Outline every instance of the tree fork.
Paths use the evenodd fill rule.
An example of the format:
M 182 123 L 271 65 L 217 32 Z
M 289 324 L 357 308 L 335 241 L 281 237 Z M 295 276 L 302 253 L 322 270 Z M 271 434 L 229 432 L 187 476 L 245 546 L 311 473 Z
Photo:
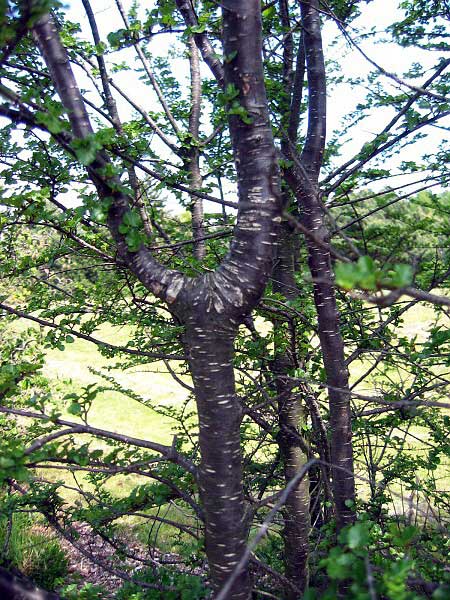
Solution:
M 172 312 L 186 328 L 185 343 L 193 376 L 199 415 L 202 464 L 199 480 L 205 510 L 206 544 L 213 588 L 218 590 L 239 562 L 245 550 L 247 531 L 243 497 L 240 434 L 241 411 L 236 398 L 232 363 L 234 338 L 240 323 L 260 299 L 270 272 L 276 240 L 276 226 L 280 219 L 281 205 L 278 164 L 269 119 L 262 62 L 261 9 L 259 0 L 244 2 L 224 2 L 224 53 L 236 55 L 226 74 L 227 80 L 239 90 L 239 101 L 250 118 L 243 120 L 239 116 L 230 115 L 230 128 L 239 183 L 239 207 L 234 236 L 229 252 L 216 271 L 194 279 L 168 269 L 156 261 L 151 252 L 143 245 L 136 251 L 129 251 L 120 227 L 124 215 L 130 210 L 131 200 L 125 193 L 117 192 L 117 180 L 103 177 L 102 168 L 110 162 L 107 152 L 99 152 L 88 171 L 100 198 L 112 198 L 107 224 L 116 242 L 121 259 L 148 289 L 168 304 Z M 59 95 L 67 112 L 75 138 L 88 138 L 93 132 L 83 99 L 74 77 L 68 57 L 50 15 L 44 15 L 35 26 L 34 34 Z M 230 599 L 247 600 L 251 592 L 250 579 L 246 567 L 239 575 Z

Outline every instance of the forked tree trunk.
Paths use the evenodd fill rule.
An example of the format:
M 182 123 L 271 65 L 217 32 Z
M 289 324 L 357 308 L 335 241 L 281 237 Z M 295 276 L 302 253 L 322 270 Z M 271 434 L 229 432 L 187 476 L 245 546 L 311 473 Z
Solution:
M 239 207 L 234 235 L 229 252 L 215 271 L 192 279 L 159 263 L 143 243 L 136 251 L 129 251 L 121 226 L 133 200 L 123 192 L 118 177 L 103 175 L 111 163 L 107 152 L 100 152 L 87 169 L 101 199 L 111 203 L 108 213 L 107 224 L 115 241 L 122 266 L 126 265 L 147 289 L 166 302 L 171 311 L 185 327 L 185 345 L 193 378 L 198 409 L 201 458 L 199 485 L 205 516 L 206 548 L 214 591 L 220 589 L 242 556 L 248 532 L 243 494 L 240 437 L 241 410 L 236 396 L 232 362 L 234 341 L 239 325 L 259 301 L 270 274 L 277 237 L 276 227 L 281 218 L 281 201 L 278 163 L 269 118 L 262 61 L 261 8 L 259 0 L 223 0 L 224 55 L 232 57 L 225 66 L 225 82 L 239 92 L 237 98 L 247 118 L 230 114 L 229 124 L 235 159 L 239 194 Z M 34 34 L 52 79 L 69 117 L 73 135 L 77 138 L 88 139 L 94 132 L 67 55 L 51 17 L 47 14 L 35 24 Z M 229 600 L 247 600 L 251 594 L 250 579 L 246 568 L 238 578 L 228 596 Z

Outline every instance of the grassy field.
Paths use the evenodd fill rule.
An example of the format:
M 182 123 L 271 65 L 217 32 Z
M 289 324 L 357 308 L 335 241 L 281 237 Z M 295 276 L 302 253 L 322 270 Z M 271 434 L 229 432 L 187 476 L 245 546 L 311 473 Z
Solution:
M 172 438 L 171 430 L 173 425 L 169 418 L 159 414 L 152 407 L 172 405 L 179 405 L 187 399 L 188 392 L 168 374 L 164 364 L 159 362 L 127 370 L 107 369 L 114 364 L 114 360 L 104 358 L 93 343 L 80 339 L 75 339 L 74 343 L 66 345 L 64 352 L 54 348 L 47 351 L 42 373 L 49 381 L 51 389 L 61 398 L 71 392 L 80 392 L 83 387 L 96 383 L 101 386 L 108 386 L 108 382 L 90 370 L 100 371 L 113 378 L 124 388 L 131 390 L 144 399 L 145 405 L 114 390 L 99 393 L 93 403 L 89 416 L 89 421 L 91 425 L 145 439 L 150 439 L 159 443 L 170 443 Z M 99 339 L 119 345 L 127 343 L 129 334 L 127 328 L 116 328 L 103 326 L 96 334 Z

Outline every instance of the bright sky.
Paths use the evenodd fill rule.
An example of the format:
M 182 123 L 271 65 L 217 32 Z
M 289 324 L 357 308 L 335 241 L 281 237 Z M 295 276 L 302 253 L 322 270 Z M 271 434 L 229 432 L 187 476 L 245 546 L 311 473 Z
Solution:
M 324 27 L 323 34 L 326 58 L 337 61 L 343 74 L 354 78 L 361 77 L 366 81 L 368 74 L 373 68 L 356 49 L 346 42 L 336 26 L 330 23 Z M 419 50 L 399 48 L 392 44 L 376 44 L 369 40 L 363 40 L 360 45 L 368 55 L 387 70 L 401 75 L 414 61 L 426 65 L 430 59 L 425 52 Z M 341 122 L 364 98 L 366 90 L 365 85 L 360 86 L 340 85 L 328 88 L 328 139 L 332 138 L 334 130 L 341 130 Z M 346 145 L 338 162 L 343 162 L 352 156 L 388 122 L 394 113 L 392 108 L 387 107 L 382 109 L 376 109 L 372 115 L 353 128 L 346 138 Z M 369 30 L 373 27 L 380 33 L 401 14 L 397 7 L 398 3 L 385 0 L 373 0 L 369 4 L 362 7 L 362 15 L 352 26 Z M 92 6 L 95 13 L 101 36 L 104 40 L 110 31 L 124 26 L 113 0 L 92 0 Z M 141 83 L 128 71 L 114 75 L 115 80 L 147 110 L 157 109 L 156 98 L 149 88 Z M 435 151 L 442 140 L 442 131 L 434 130 L 427 139 L 420 141 L 420 150 L 417 145 L 412 145 L 403 150 L 398 160 L 414 160 L 421 153 Z M 81 0 L 72 0 L 67 14 L 69 19 L 80 23 L 87 39 L 91 40 L 87 19 L 85 15 Z M 160 35 L 154 38 L 150 48 L 155 55 L 165 56 L 174 36 Z M 178 79 L 185 80 L 188 91 L 188 63 L 179 59 L 174 65 L 174 72 Z M 134 50 L 130 48 L 112 55 L 116 62 L 135 60 Z M 123 117 L 125 120 L 131 116 L 130 110 L 119 97 L 118 108 L 124 111 Z M 385 78 L 384 82 L 388 89 L 398 89 L 393 82 Z M 89 87 L 89 83 L 79 74 L 81 86 Z M 162 143 L 160 148 L 156 147 L 163 157 L 167 155 Z M 131 4 L 130 0 L 124 0 L 125 8 Z M 341 141 L 345 138 L 341 133 Z

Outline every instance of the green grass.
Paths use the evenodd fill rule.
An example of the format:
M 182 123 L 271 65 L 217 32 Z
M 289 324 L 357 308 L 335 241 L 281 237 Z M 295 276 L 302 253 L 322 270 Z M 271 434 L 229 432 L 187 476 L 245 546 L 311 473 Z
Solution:
M 410 309 L 403 317 L 403 321 L 397 331 L 399 336 L 404 336 L 410 339 L 416 338 L 417 345 L 423 344 L 428 338 L 428 330 L 437 325 L 448 326 L 442 313 L 438 318 L 434 309 L 430 305 L 419 303 Z M 398 482 L 394 482 L 388 486 L 392 499 L 392 509 L 397 513 L 403 513 L 405 506 L 407 511 L 411 498 L 422 506 L 419 516 L 426 513 L 427 508 L 423 498 L 406 491 L 406 486 Z M 428 429 L 414 424 L 409 430 L 405 445 L 404 452 L 414 457 L 421 454 L 424 458 L 430 449 L 427 445 L 429 434 Z M 385 376 L 379 369 L 375 369 L 372 373 L 355 388 L 356 392 L 366 395 L 382 396 L 383 381 Z M 364 375 L 378 354 L 367 355 L 363 354 L 361 359 L 353 362 L 350 368 L 350 382 L 354 383 Z M 413 381 L 413 377 L 407 370 L 391 368 L 388 373 L 393 384 L 401 384 L 404 390 Z M 439 465 L 433 472 L 436 482 L 437 489 L 447 490 L 449 481 L 448 472 L 449 464 L 446 462 Z M 367 499 L 369 495 L 369 485 L 361 480 L 357 481 L 358 491 L 361 497 Z M 366 470 L 361 455 L 355 461 L 357 471 L 362 477 L 366 477 Z M 417 482 L 425 479 L 428 474 L 426 469 L 419 467 L 416 474 Z M 434 366 L 431 370 L 438 375 L 448 372 L 448 368 L 441 366 Z M 403 431 L 396 429 L 390 435 L 403 437 Z M 376 408 L 381 406 L 371 402 L 366 408 Z M 365 403 L 357 399 L 354 404 L 361 406 Z M 371 436 L 372 442 L 375 446 L 375 436 Z
M 160 405 L 179 405 L 187 399 L 188 392 L 168 374 L 163 363 L 159 362 L 126 370 L 106 370 L 109 366 L 114 364 L 114 360 L 104 358 L 93 343 L 77 338 L 72 344 L 67 344 L 64 351 L 53 349 L 47 350 L 43 374 L 49 380 L 51 388 L 61 398 L 68 393 L 81 391 L 82 388 L 93 383 L 106 386 L 109 384 L 102 378 L 92 373 L 90 367 L 111 376 L 123 387 L 131 390 L 143 398 L 145 405 L 116 391 L 101 392 L 95 399 L 89 414 L 89 423 L 93 426 L 162 443 L 170 443 L 172 439 L 171 431 L 173 424 L 170 419 L 157 413 L 152 407 Z M 129 329 L 103 326 L 95 335 L 100 339 L 119 345 L 127 342 L 129 335 Z
M 65 346 L 65 350 L 49 349 L 45 351 L 45 362 L 41 373 L 48 381 L 52 397 L 63 417 L 72 421 L 79 421 L 78 417 L 66 412 L 71 400 L 64 400 L 64 396 L 71 393 L 82 393 L 84 387 L 95 383 L 106 388 L 111 384 L 103 378 L 91 372 L 92 368 L 114 378 L 122 388 L 130 390 L 142 398 L 140 402 L 123 393 L 114 390 L 101 392 L 96 396 L 89 412 L 88 421 L 91 426 L 159 443 L 170 445 L 173 440 L 173 431 L 176 424 L 172 419 L 158 412 L 157 406 L 181 406 L 188 396 L 188 391 L 173 379 L 162 362 L 156 362 L 125 370 L 109 369 L 116 363 L 116 359 L 108 359 L 101 354 L 96 345 L 88 341 L 76 338 L 74 342 Z M 94 334 L 97 339 L 119 345 L 125 345 L 130 337 L 130 327 L 101 326 Z M 117 476 L 110 479 L 104 486 L 116 496 L 126 496 L 136 484 L 149 482 L 137 476 Z M 92 489 L 83 476 L 78 473 L 76 482 L 73 476 L 60 470 L 40 469 L 39 474 L 52 482 L 64 479 L 68 486 L 77 487 L 77 480 L 87 490 Z M 104 449 L 108 447 L 105 441 L 85 435 L 79 435 L 79 444 L 91 441 L 91 447 Z M 79 493 L 65 489 L 63 493 L 64 500 L 70 504 L 80 499 Z M 30 327 L 30 322 L 14 321 L 11 328 L 19 332 Z M 172 369 L 177 370 L 177 364 L 172 364 Z M 188 379 L 183 375 L 182 379 L 189 383 Z
M 17 568 L 37 584 L 49 590 L 54 590 L 67 574 L 68 566 L 68 561 L 58 541 L 50 531 L 39 525 L 30 516 L 23 513 L 17 513 L 12 516 L 12 520 L 9 525 L 5 517 L 0 517 L 0 548 L 2 548 L 2 557 L 10 564 Z

